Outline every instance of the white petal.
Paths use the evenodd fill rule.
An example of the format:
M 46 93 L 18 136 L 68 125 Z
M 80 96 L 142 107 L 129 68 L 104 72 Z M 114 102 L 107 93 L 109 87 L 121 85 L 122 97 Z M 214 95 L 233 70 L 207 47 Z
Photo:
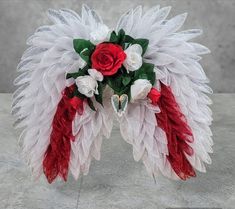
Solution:
M 127 48 L 128 53 L 130 51 L 131 52 L 135 52 L 141 55 L 143 51 L 141 46 L 138 44 L 134 44 L 130 46 Z
M 91 77 L 98 81 L 102 81 L 103 80 L 103 76 L 102 73 L 101 73 L 95 69 L 88 69 L 88 72 Z

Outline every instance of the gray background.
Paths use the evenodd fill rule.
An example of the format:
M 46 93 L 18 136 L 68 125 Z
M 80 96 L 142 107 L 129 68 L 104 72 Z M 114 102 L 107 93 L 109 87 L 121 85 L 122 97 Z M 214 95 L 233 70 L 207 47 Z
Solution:
M 228 93 L 235 93 L 235 71 L 234 67 L 235 63 L 235 1 L 233 0 L 154 0 L 148 0 L 144 1 L 138 0 L 88 0 L 84 1 L 76 0 L 0 0 L 0 92 L 12 92 L 14 89 L 12 82 L 16 75 L 15 70 L 22 54 L 26 47 L 25 41 L 34 31 L 38 26 L 50 23 L 45 14 L 47 8 L 58 8 L 65 7 L 80 12 L 81 4 L 84 3 L 97 10 L 104 20 L 110 27 L 114 26 L 121 14 L 131 8 L 141 4 L 147 9 L 157 4 L 164 6 L 170 5 L 173 7 L 170 16 L 186 12 L 190 13 L 184 28 L 202 28 L 205 34 L 197 40 L 211 49 L 212 54 L 205 56 L 202 62 L 206 72 L 211 81 L 211 85 L 215 92 L 219 93 L 223 92 Z

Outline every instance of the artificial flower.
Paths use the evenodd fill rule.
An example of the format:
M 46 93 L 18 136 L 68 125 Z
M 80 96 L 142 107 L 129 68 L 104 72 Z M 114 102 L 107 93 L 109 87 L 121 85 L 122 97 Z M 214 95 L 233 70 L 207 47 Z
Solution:
M 90 75 L 87 75 L 83 76 L 79 76 L 75 81 L 79 92 L 84 95 L 88 97 L 92 97 L 95 95 L 93 94 L 98 94 L 98 84 L 96 80 L 92 77 Z
M 161 95 L 161 93 L 155 88 L 151 88 L 150 92 L 148 93 L 148 97 L 151 101 L 153 105 L 157 105 L 157 103 Z
M 100 72 L 105 76 L 110 76 L 116 73 L 123 63 L 126 58 L 126 55 L 121 46 L 116 44 L 110 43 L 102 43 L 98 45 L 97 45 L 95 49 L 95 50 L 91 56 L 92 67 Z
M 142 59 L 142 47 L 138 44 L 134 44 L 130 46 L 125 50 L 126 57 L 127 56 L 123 64 L 127 71 L 133 71 L 137 70 L 141 67 L 143 62 Z
M 88 72 L 91 77 L 98 81 L 102 81 L 104 77 L 103 77 L 102 73 L 101 73 L 95 69 L 88 69 Z
M 152 85 L 148 80 L 144 79 L 139 79 L 135 81 L 131 86 L 131 97 L 133 101 L 142 99 L 146 98 L 152 87 Z

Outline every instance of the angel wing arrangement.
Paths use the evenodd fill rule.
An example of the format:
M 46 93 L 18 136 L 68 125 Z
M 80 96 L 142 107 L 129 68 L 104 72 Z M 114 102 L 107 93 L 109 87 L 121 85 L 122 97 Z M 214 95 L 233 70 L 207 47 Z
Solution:
M 18 66 L 19 75 L 14 82 L 18 87 L 13 96 L 12 112 L 17 118 L 15 125 L 23 130 L 20 138 L 24 155 L 33 173 L 38 178 L 43 172 L 50 183 L 58 177 L 66 181 L 69 170 L 76 180 L 81 173 L 87 175 L 92 158 L 100 160 L 100 150 L 103 136 L 108 138 L 112 129 L 113 117 L 117 117 L 120 124 L 120 131 L 124 139 L 133 146 L 133 156 L 136 161 L 142 160 L 149 174 L 154 175 L 161 173 L 168 178 L 185 180 L 196 175 L 195 169 L 202 172 L 206 171 L 204 163 L 211 163 L 211 159 L 208 153 L 212 152 L 212 134 L 210 129 L 212 114 L 208 106 L 212 103 L 207 94 L 213 92 L 207 84 L 208 80 L 200 64 L 201 56 L 210 52 L 207 48 L 190 40 L 202 34 L 202 30 L 192 29 L 178 32 L 186 18 L 186 14 L 179 15 L 171 19 L 167 19 L 171 7 L 160 8 L 156 6 L 144 13 L 141 6 L 135 8 L 122 15 L 115 29 L 111 29 L 106 26 L 96 12 L 84 5 L 80 15 L 71 10 L 65 9 L 48 11 L 48 15 L 54 24 L 39 27 L 27 42 L 30 47 L 25 51 Z

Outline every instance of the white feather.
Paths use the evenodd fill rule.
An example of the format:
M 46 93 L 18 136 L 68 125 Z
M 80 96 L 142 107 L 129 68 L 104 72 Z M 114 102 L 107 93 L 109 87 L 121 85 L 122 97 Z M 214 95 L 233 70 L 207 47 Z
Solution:
M 176 99 L 180 106 L 181 110 L 185 115 L 194 135 L 194 142 L 189 144 L 194 150 L 194 154 L 187 157 L 193 167 L 200 171 L 205 172 L 204 162 L 212 163 L 208 153 L 212 152 L 212 143 L 210 125 L 212 120 L 211 111 L 207 105 L 212 103 L 209 97 L 205 93 L 212 93 L 212 90 L 207 86 L 208 80 L 201 65 L 197 62 L 202 58 L 198 55 L 206 54 L 210 52 L 208 48 L 196 43 L 186 42 L 202 34 L 202 30 L 194 29 L 178 32 L 186 18 L 187 14 L 179 15 L 169 20 L 165 20 L 171 8 L 164 8 L 159 10 L 150 9 L 145 15 L 141 16 L 139 11 L 138 14 L 138 24 L 134 24 L 132 28 L 125 28 L 127 24 L 123 25 L 118 25 L 117 30 L 121 29 L 120 26 L 124 27 L 123 29 L 128 31 L 128 34 L 136 38 L 144 38 L 149 39 L 149 46 L 144 56 L 145 61 L 151 63 L 155 64 L 156 80 L 156 86 L 161 82 L 166 85 L 171 87 Z M 150 142 L 148 137 L 146 138 L 139 134 L 139 139 L 134 139 L 132 133 L 129 129 L 134 129 L 137 133 L 145 131 L 152 135 L 150 128 L 152 126 L 147 127 L 146 119 L 137 126 L 132 126 L 131 122 L 132 114 L 135 114 L 136 107 L 129 104 L 128 112 L 121 122 L 121 132 L 124 138 L 135 147 L 138 147 L 136 141 L 140 145 L 145 147 L 145 152 L 142 154 L 143 147 L 139 147 L 139 155 L 135 149 L 135 158 L 141 156 L 146 167 L 150 174 L 158 170 L 168 177 L 177 178 L 170 165 L 166 157 L 168 151 L 166 145 L 161 142 L 166 142 L 166 137 L 156 125 L 155 130 L 156 139 L 160 140 L 155 143 Z M 135 17 L 139 9 L 135 9 L 133 13 L 122 16 L 119 22 L 127 23 Z M 145 109 L 144 118 L 151 117 L 149 114 L 155 114 L 152 112 L 147 114 Z M 159 155 L 159 151 L 162 157 L 158 158 L 154 157 Z M 152 18 L 144 18 L 149 15 L 150 13 Z M 141 131 L 135 127 L 142 127 Z M 152 150 L 148 149 L 153 145 Z
M 45 153 L 50 141 L 51 124 L 58 104 L 61 98 L 61 93 L 65 88 L 67 83 L 65 77 L 67 72 L 75 71 L 84 66 L 84 62 L 73 49 L 73 38 L 82 38 L 89 39 L 89 34 L 101 20 L 97 14 L 84 5 L 82 8 L 82 17 L 70 10 L 63 9 L 58 11 L 49 9 L 48 14 L 49 18 L 54 22 L 54 25 L 44 26 L 37 29 L 35 33 L 26 42 L 30 46 L 25 52 L 17 68 L 21 74 L 15 80 L 15 85 L 19 86 L 13 96 L 12 112 L 17 117 L 16 127 L 20 127 L 24 128 L 22 136 L 22 141 L 23 153 L 33 171 L 34 175 L 38 177 L 42 172 L 42 163 Z M 79 125 L 83 130 L 84 139 L 77 145 L 72 147 L 72 154 L 71 165 L 78 165 L 79 172 L 87 172 L 91 161 L 91 156 L 99 158 L 97 151 L 100 147 L 100 136 L 102 132 L 95 129 L 87 129 L 92 127 L 88 124 L 84 124 L 85 120 Z M 98 117 L 95 121 L 99 123 L 106 118 L 106 112 L 101 108 L 97 111 Z M 94 113 L 91 112 L 87 121 L 92 122 Z M 106 136 L 110 135 L 111 124 L 108 131 L 102 129 Z M 79 162 L 74 156 L 80 155 Z M 72 171 L 77 168 L 70 167 Z M 110 123 L 110 117 L 107 122 Z M 83 140 L 88 137 L 87 141 Z
M 81 116 L 77 114 L 73 123 L 73 132 L 75 136 L 75 142 L 71 144 L 72 150 L 71 154 L 70 167 L 71 172 L 76 180 L 80 173 L 87 174 L 89 169 L 90 161 L 93 156 L 96 160 L 100 160 L 100 150 L 103 136 L 109 137 L 112 129 L 113 117 L 113 111 L 111 107 L 111 102 L 110 97 L 106 97 L 108 98 L 104 98 L 103 105 L 105 106 L 102 106 L 98 103 L 94 101 L 94 104 L 96 108 L 96 111 L 91 110 L 91 109 L 86 103 L 83 114 Z M 104 93 L 106 96 L 110 93 L 106 91 Z M 84 165 L 86 169 L 83 170 Z M 106 125 L 108 122 L 109 126 Z
M 165 132 L 157 126 L 157 123 L 155 115 L 160 110 L 154 110 L 150 108 L 148 102 L 144 103 L 129 103 L 125 114 L 120 120 L 120 130 L 122 135 L 125 140 L 133 146 L 133 155 L 135 160 L 138 161 L 142 159 L 145 166 L 150 175 L 157 175 L 159 172 L 166 176 L 177 179 L 176 175 L 169 163 L 165 163 L 167 154 L 168 154 L 167 143 Z

